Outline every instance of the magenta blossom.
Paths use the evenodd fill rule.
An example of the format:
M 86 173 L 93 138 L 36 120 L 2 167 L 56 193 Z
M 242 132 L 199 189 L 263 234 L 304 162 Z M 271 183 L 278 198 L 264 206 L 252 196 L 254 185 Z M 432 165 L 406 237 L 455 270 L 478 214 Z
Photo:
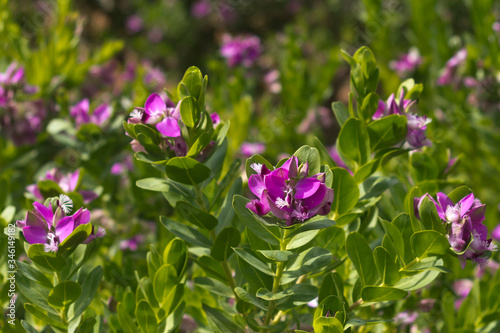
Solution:
M 139 247 L 140 244 L 144 242 L 144 236 L 142 235 L 134 235 L 132 238 L 120 241 L 119 246 L 121 250 L 125 250 L 128 249 L 132 251 L 136 251 Z
M 461 303 L 466 299 L 472 289 L 473 285 L 473 281 L 468 279 L 459 279 L 454 282 L 453 287 L 453 288 L 458 296 L 458 299 L 456 300 L 454 306 L 457 311 L 460 307 Z
M 23 234 L 29 244 L 45 244 L 45 252 L 57 252 L 59 244 L 65 240 L 79 225 L 90 223 L 90 212 L 86 209 L 81 208 L 71 216 L 66 216 L 63 206 L 57 206 L 55 212 L 51 206 L 47 207 L 35 201 L 33 211 L 28 211 L 24 220 L 17 222 L 18 227 L 22 228 Z M 96 238 L 105 236 L 105 230 L 100 227 L 97 231 L 92 233 L 83 243 L 88 243 Z
M 383 117 L 395 114 L 404 115 L 407 117 L 407 132 L 406 141 L 409 146 L 413 148 L 420 148 L 424 146 L 430 146 L 431 142 L 427 138 L 425 132 L 427 126 L 432 120 L 427 118 L 426 116 L 419 116 L 408 111 L 414 105 L 415 101 L 404 99 L 404 90 L 401 91 L 399 102 L 396 101 L 394 94 L 391 94 L 386 103 L 379 99 L 379 105 L 372 119 L 379 119 Z
M 210 14 L 212 7 L 211 2 L 208 0 L 197 0 L 191 7 L 191 15 L 194 17 L 198 18 L 202 18 Z
M 260 154 L 264 153 L 266 148 L 264 143 L 256 142 L 255 143 L 243 142 L 240 148 L 241 153 L 245 156 L 247 157 L 251 157 L 253 155 Z
M 437 83 L 439 86 L 451 84 L 456 78 L 456 74 L 457 68 L 465 62 L 468 54 L 466 49 L 461 49 L 451 58 L 447 62 L 440 76 L 437 81 Z
M 75 120 L 76 126 L 79 127 L 85 124 L 92 123 L 101 126 L 108 120 L 111 115 L 112 110 L 110 105 L 106 104 L 102 104 L 97 107 L 91 114 L 90 112 L 89 101 L 88 99 L 84 99 L 70 108 L 70 114 Z
M 500 224 L 498 224 L 495 228 L 492 233 L 492 237 L 495 241 L 499 241 L 500 243 Z
M 419 53 L 418 49 L 412 47 L 407 54 L 403 54 L 398 60 L 391 61 L 389 65 L 391 69 L 397 72 L 400 77 L 403 77 L 414 71 L 422 62 L 422 58 Z
M 316 215 L 327 215 L 330 211 L 334 193 L 332 189 L 325 186 L 325 173 L 320 173 L 308 178 L 308 163 L 300 165 L 297 157 L 293 156 L 280 167 L 271 171 L 264 165 L 255 163 L 250 166 L 258 173 L 250 176 L 248 183 L 250 189 L 258 198 L 248 203 L 246 207 L 258 215 L 265 215 L 270 212 L 279 219 L 284 220 L 288 226 L 298 222 L 302 222 Z
M 114 163 L 111 168 L 110 173 L 113 175 L 119 175 L 133 170 L 133 163 L 132 159 L 130 155 L 128 155 L 122 160 L 124 161 Z
M 136 33 L 142 30 L 143 28 L 143 21 L 141 17 L 137 15 L 132 15 L 128 17 L 126 21 L 126 27 L 128 32 L 132 33 Z
M 415 198 L 416 209 L 418 209 L 424 197 L 428 197 L 431 202 L 435 205 L 439 216 L 443 221 L 448 231 L 447 237 L 453 250 L 458 253 L 461 267 L 465 269 L 466 260 L 468 259 L 482 266 L 488 262 L 485 256 L 487 251 L 496 251 L 496 246 L 491 244 L 492 239 L 487 239 L 488 231 L 486 226 L 482 223 L 485 219 L 485 205 L 471 193 L 455 204 L 445 194 L 441 192 L 437 194 L 437 203 L 428 193 L 420 198 Z
M 333 146 L 328 149 L 328 151 L 330 156 L 333 160 L 337 166 L 346 169 L 351 175 L 355 175 L 354 174 L 347 166 L 341 158 L 338 152 L 336 145 Z
M 59 170 L 54 168 L 46 172 L 46 175 L 39 180 L 49 180 L 53 181 L 58 184 L 58 185 L 64 193 L 69 193 L 74 192 L 77 188 L 80 176 L 80 171 L 78 170 L 72 173 L 64 174 Z M 37 184 L 33 184 L 26 187 L 26 190 L 32 194 L 36 199 L 41 200 L 45 200 L 39 189 Z M 98 197 L 98 194 L 92 191 L 86 191 L 82 190 L 78 192 L 82 195 L 85 204 L 89 203 Z
M 261 48 L 260 39 L 256 36 L 244 36 L 232 37 L 228 35 L 225 35 L 223 41 L 223 45 L 221 49 L 221 55 L 228 60 L 229 67 L 234 67 L 239 65 L 243 65 L 245 67 L 249 67 L 253 65 L 259 56 L 261 52 Z
M 165 137 L 169 137 L 173 138 L 181 136 L 181 130 L 179 124 L 179 120 L 181 119 L 180 110 L 180 102 L 174 109 L 173 104 L 169 99 L 166 104 L 158 94 L 155 93 L 150 95 L 146 101 L 141 121 L 146 124 L 155 125 L 156 129 Z

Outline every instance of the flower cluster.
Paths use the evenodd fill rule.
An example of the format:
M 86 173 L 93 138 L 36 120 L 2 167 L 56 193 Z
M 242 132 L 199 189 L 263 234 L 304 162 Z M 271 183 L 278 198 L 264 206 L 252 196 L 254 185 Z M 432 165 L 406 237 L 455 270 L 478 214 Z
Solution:
M 261 52 L 261 48 L 260 39 L 256 36 L 244 36 L 232 37 L 228 35 L 224 35 L 223 45 L 221 49 L 221 55 L 228 60 L 228 64 L 232 67 L 240 65 L 243 65 L 244 67 L 248 67 L 252 66 L 259 56 Z
M 16 97 L 18 93 L 31 95 L 37 92 L 38 88 L 26 83 L 24 68 L 15 63 L 11 63 L 4 73 L 0 73 L 0 127 L 5 135 L 13 140 L 14 144 L 19 146 L 27 144 L 34 144 L 38 133 L 42 131 L 42 121 L 46 118 L 47 112 L 45 106 L 41 100 L 20 102 Z
M 33 211 L 28 211 L 24 220 L 17 222 L 18 227 L 22 228 L 22 232 L 28 243 L 33 244 L 44 244 L 45 252 L 57 252 L 60 243 L 64 241 L 78 226 L 90 223 L 90 212 L 86 209 L 81 208 L 72 215 L 66 216 L 68 210 L 68 206 L 72 206 L 71 200 L 65 196 L 61 196 L 54 211 L 50 203 L 48 207 L 35 201 Z M 82 243 L 87 244 L 96 238 L 104 237 L 107 233 L 100 226 L 96 232 L 93 227 L 92 234 Z
M 165 140 L 163 145 L 159 148 L 171 150 L 177 156 L 185 156 L 187 152 L 187 145 L 181 134 L 181 126 L 182 122 L 180 110 L 180 102 L 176 105 L 167 98 L 166 104 L 158 94 L 154 93 L 147 98 L 144 108 L 136 107 L 134 111 L 129 115 L 128 124 L 142 124 L 154 126 Z M 131 143 L 132 149 L 136 152 L 140 151 L 145 152 L 144 148 L 138 141 L 134 140 Z M 218 113 L 212 113 L 210 116 L 215 127 L 220 121 Z
M 80 171 L 78 170 L 72 173 L 63 174 L 60 170 L 54 168 L 46 172 L 45 176 L 40 179 L 41 181 L 45 180 L 49 180 L 55 182 L 60 188 L 64 193 L 69 193 L 74 192 L 77 188 L 79 182 L 80 176 Z M 79 193 L 83 198 L 85 204 L 89 203 L 98 197 L 98 194 L 93 191 L 84 190 L 80 190 Z M 37 184 L 32 184 L 28 186 L 27 185 L 26 190 L 32 194 L 36 199 L 41 200 L 45 200 Z
M 428 193 L 420 198 L 415 198 L 415 206 L 417 210 L 424 197 L 427 197 L 436 207 L 438 215 L 445 222 L 448 232 L 447 237 L 452 248 L 458 254 L 462 268 L 465 268 L 466 260 L 468 259 L 482 266 L 488 262 L 485 256 L 487 251 L 496 251 L 496 245 L 491 244 L 492 240 L 487 238 L 488 234 L 488 228 L 482 223 L 485 219 L 485 205 L 471 193 L 463 198 L 456 204 L 445 194 L 441 192 L 437 194 L 437 202 Z
M 247 157 L 251 157 L 253 155 L 259 154 L 263 154 L 265 151 L 266 147 L 264 143 L 258 142 L 251 143 L 249 142 L 243 142 L 241 145 L 240 150 L 243 155 Z
M 90 123 L 96 124 L 97 126 L 101 126 L 108 120 L 111 115 L 112 110 L 110 105 L 104 103 L 98 106 L 94 109 L 92 113 L 90 112 L 89 101 L 88 99 L 84 99 L 72 107 L 71 107 L 70 111 L 70 115 L 75 119 L 75 123 L 77 127 Z
M 406 139 L 407 143 L 414 148 L 420 148 L 424 146 L 430 146 L 431 142 L 427 138 L 425 132 L 427 126 L 432 120 L 427 118 L 426 116 L 419 116 L 413 113 L 408 112 L 412 105 L 414 105 L 415 101 L 404 99 L 404 90 L 402 90 L 400 95 L 399 102 L 395 100 L 395 95 L 392 93 L 386 102 L 380 100 L 377 110 L 372 118 L 377 119 L 390 115 L 395 114 L 405 115 L 407 118 L 407 125 L 408 129 Z
M 465 62 L 468 54 L 466 49 L 461 49 L 451 58 L 447 62 L 442 72 L 437 81 L 437 84 L 441 86 L 451 84 L 456 78 L 457 68 Z
M 278 218 L 285 221 L 288 226 L 298 222 L 302 222 L 316 215 L 327 215 L 330 211 L 334 194 L 332 189 L 328 188 L 325 184 L 325 174 L 321 173 L 308 177 L 308 172 L 309 166 L 307 162 L 299 166 L 299 162 L 297 157 L 294 156 L 285 162 L 282 166 L 271 171 L 264 165 L 255 163 L 250 166 L 258 173 L 250 176 L 248 183 L 250 189 L 258 198 L 248 203 L 246 207 L 258 215 L 265 215 L 271 212 Z
M 411 48 L 408 53 L 400 56 L 398 60 L 391 61 L 389 65 L 392 70 L 396 71 L 399 76 L 403 77 L 413 72 L 422 62 L 422 58 L 417 48 Z

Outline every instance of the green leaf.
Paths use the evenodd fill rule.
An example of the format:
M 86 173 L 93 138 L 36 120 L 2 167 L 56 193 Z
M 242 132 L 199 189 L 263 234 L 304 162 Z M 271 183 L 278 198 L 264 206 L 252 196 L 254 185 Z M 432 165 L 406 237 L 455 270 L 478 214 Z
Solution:
M 245 164 L 245 168 L 246 174 L 248 178 L 253 174 L 257 174 L 257 172 L 251 168 L 252 163 L 253 164 L 261 164 L 266 166 L 269 170 L 274 170 L 273 165 L 260 155 L 254 155 L 252 156 L 246 160 Z
M 80 296 L 76 301 L 73 308 L 73 314 L 74 315 L 70 316 L 71 320 L 81 315 L 85 311 L 92 301 L 96 293 L 102 278 L 103 270 L 101 266 L 96 266 L 88 275 L 83 282 L 82 287 L 82 292 Z
M 200 94 L 202 89 L 203 81 L 203 77 L 201 71 L 195 66 L 190 66 L 186 71 L 181 82 L 186 86 L 189 91 L 191 96 L 198 97 Z
M 318 302 L 321 303 L 325 299 L 330 296 L 335 296 L 340 299 L 344 299 L 344 295 L 343 282 L 341 277 L 339 273 L 336 272 L 326 275 L 321 284 L 318 297 Z
M 413 152 L 410 156 L 411 171 L 413 180 L 417 184 L 426 180 L 433 180 L 437 178 L 439 173 L 438 167 L 436 163 L 433 158 L 425 153 Z
M 240 299 L 261 309 L 265 311 L 269 310 L 268 309 L 259 299 L 251 295 L 245 290 L 243 288 L 237 287 L 236 286 L 235 291 Z
M 412 291 L 420 289 L 426 286 L 432 282 L 439 275 L 440 271 L 431 270 L 427 270 L 417 274 L 407 277 L 402 278 L 394 287 L 408 291 Z
M 198 122 L 200 118 L 201 113 L 194 97 L 189 96 L 182 99 L 180 103 L 180 111 L 182 120 L 186 126 L 193 128 Z
M 313 247 L 305 250 L 301 252 L 298 256 L 288 263 L 282 277 L 281 284 L 284 284 L 292 282 L 295 279 L 305 274 L 313 272 L 321 269 L 330 264 L 333 259 L 333 255 L 328 250 L 321 248 L 317 247 Z
M 63 255 L 68 255 L 74 251 L 78 245 L 82 244 L 91 234 L 93 230 L 93 226 L 89 223 L 83 224 L 74 229 L 70 235 L 59 244 L 58 249 L 58 254 Z
M 196 157 L 210 142 L 212 137 L 211 133 L 207 132 L 203 132 L 196 140 L 189 150 L 186 156 L 191 157 Z
M 211 307 L 205 304 L 202 304 L 202 308 L 206 315 L 208 320 L 215 332 L 219 331 L 222 333 L 243 333 L 243 330 L 228 318 L 227 319 L 226 315 L 219 310 Z
M 196 197 L 193 191 L 183 185 L 173 181 L 169 179 L 153 178 L 146 178 L 137 181 L 136 185 L 140 188 L 152 191 L 158 191 L 162 192 L 170 204 L 174 207 L 178 201 Z
M 122 302 L 119 302 L 117 306 L 117 312 L 118 320 L 120 324 L 120 326 L 124 333 L 137 333 L 137 327 L 134 323 L 131 317 L 127 311 L 126 308 Z
M 371 120 L 373 116 L 377 110 L 379 102 L 379 96 L 375 93 L 369 93 L 364 99 L 360 109 L 362 118 L 366 120 Z M 371 141 L 371 136 L 370 139 Z
M 35 305 L 29 303 L 25 303 L 27 304 L 24 304 L 24 308 L 31 313 L 31 314 L 40 319 L 47 324 L 55 328 L 63 331 L 67 331 L 67 327 L 61 322 L 60 321 L 48 316 L 46 310 L 39 307 Z
M 396 284 L 400 280 L 399 265 L 396 264 L 391 256 L 387 250 L 380 246 L 374 249 L 374 257 L 378 270 L 380 276 L 383 284 L 390 286 Z
M 260 271 L 268 275 L 273 276 L 276 274 L 271 270 L 267 264 L 263 262 L 246 250 L 245 249 L 237 248 L 233 248 L 237 255 L 244 260 L 249 264 Z
M 349 110 L 345 107 L 343 103 L 339 102 L 333 102 L 332 105 L 332 109 L 338 122 L 340 126 L 343 126 L 344 124 L 350 116 Z
M 88 318 L 82 323 L 81 323 L 75 333 L 93 333 L 94 331 L 94 327 L 96 323 L 97 322 L 95 318 Z
M 332 205 L 332 211 L 336 213 L 339 216 L 347 213 L 351 211 L 354 207 L 358 201 L 359 197 L 359 191 L 358 186 L 356 182 L 346 169 L 335 167 L 337 168 L 332 168 L 333 177 L 333 181 L 334 199 Z
M 168 161 L 165 167 L 165 171 L 168 177 L 173 180 L 184 184 L 191 185 L 195 185 L 200 183 L 205 180 L 210 176 L 211 172 L 209 168 L 193 159 L 189 157 L 174 157 Z
M 433 256 L 441 256 L 445 255 L 450 246 L 447 238 L 436 231 L 430 230 L 425 230 L 414 233 L 411 238 L 411 246 L 415 255 L 419 258 L 423 258 Z
M 254 293 L 260 288 L 264 288 L 271 289 L 273 284 L 273 278 L 268 275 L 263 273 L 254 267 L 238 256 L 237 258 L 238 266 L 241 272 L 243 277 L 248 283 L 250 287 L 249 291 Z
M 145 300 L 146 299 L 153 309 L 157 310 L 159 309 L 159 305 L 155 297 L 153 284 L 150 278 L 148 277 L 144 277 L 140 280 L 136 271 L 136 276 L 138 283 L 137 291 L 137 295 L 142 294 L 141 296 L 143 296 Z
M 172 290 L 179 282 L 175 268 L 169 264 L 164 264 L 159 268 L 154 277 L 153 284 L 155 297 L 160 304 L 162 304 L 166 301 L 169 296 L 169 294 Z
M 55 310 L 48 304 L 47 300 L 49 293 L 51 289 L 46 288 L 37 282 L 28 278 L 22 274 L 17 274 L 16 282 L 22 295 L 33 304 L 52 313 L 52 314 L 56 314 Z
M 355 118 L 349 118 L 341 129 L 338 138 L 338 146 L 342 154 L 360 165 L 364 165 L 368 161 L 370 153 L 370 143 L 368 133 L 364 122 Z
M 314 175 L 320 172 L 321 162 L 321 158 L 319 153 L 317 149 L 306 145 L 299 148 L 294 154 L 298 159 L 300 164 L 308 162 L 309 166 L 308 175 Z
M 177 272 L 177 276 L 182 276 L 186 268 L 188 257 L 188 250 L 185 242 L 181 240 L 176 238 L 171 241 L 166 247 L 163 253 L 163 262 L 171 264 L 175 268 Z
M 53 286 L 51 282 L 43 273 L 38 270 L 33 266 L 28 264 L 25 262 L 21 261 L 17 261 L 16 264 L 19 271 L 23 276 L 31 280 L 32 281 L 41 285 L 52 290 Z
M 210 214 L 202 211 L 187 202 L 183 201 L 178 201 L 176 207 L 176 211 L 186 220 L 198 226 L 207 230 L 213 230 L 216 226 L 218 222 L 216 218 Z
M 286 246 L 287 251 L 288 250 L 295 249 L 301 247 L 305 245 L 311 241 L 316 237 L 319 232 L 319 230 L 309 230 L 311 231 L 306 231 L 295 235 L 292 238 Z
M 256 215 L 251 211 L 245 207 L 250 200 L 240 195 L 235 195 L 233 201 L 233 206 L 238 216 L 243 224 L 257 236 L 272 245 L 280 245 L 280 232 L 278 227 L 269 225 L 261 218 Z
M 79 284 L 75 282 L 71 281 L 64 281 L 53 288 L 50 292 L 47 300 L 49 304 L 55 308 L 62 309 L 67 309 L 69 305 L 73 303 L 78 300 L 81 294 L 82 290 Z
M 346 242 L 346 249 L 349 257 L 353 263 L 356 269 L 361 280 L 362 286 L 375 285 L 379 278 L 375 264 L 373 254 L 368 244 L 363 236 L 357 232 L 353 232 L 348 235 Z
M 203 247 L 210 248 L 212 245 L 212 243 L 207 237 L 197 230 L 193 228 L 163 216 L 160 216 L 160 220 L 164 227 L 169 230 L 172 234 L 191 244 Z
M 136 318 L 138 323 L 139 327 L 143 333 L 156 333 L 158 325 L 157 324 L 156 316 L 153 310 L 149 304 L 146 300 L 141 300 L 137 305 L 135 311 Z
M 342 324 L 337 318 L 333 317 L 320 317 L 315 320 L 313 324 L 314 332 L 317 333 L 343 333 L 344 329 Z
M 394 301 L 399 300 L 404 298 L 408 295 L 407 291 L 401 289 L 390 287 L 367 286 L 362 289 L 361 295 L 364 302 L 375 302 Z
M 445 235 L 446 231 L 443 225 L 443 223 L 437 212 L 436 206 L 430 200 L 426 195 L 422 200 L 419 205 L 419 213 L 420 219 L 426 230 L 434 230 L 438 232 L 443 235 Z
M 405 199 L 405 208 L 410 217 L 412 228 L 414 233 L 423 229 L 421 223 L 416 217 L 414 211 L 415 211 L 414 198 L 419 198 L 422 196 L 422 192 L 420 188 L 418 187 L 413 187 L 408 193 Z
M 405 249 L 404 240 L 402 235 L 398 228 L 395 225 L 380 218 L 379 219 L 379 220 L 382 225 L 386 234 L 386 235 L 393 245 L 396 250 L 399 257 L 402 263 L 405 263 Z
M 337 317 L 338 312 L 343 314 L 339 320 L 342 324 L 345 320 L 345 312 L 347 312 L 346 305 L 338 296 L 334 295 L 330 295 L 323 299 L 319 304 L 314 313 L 314 320 L 320 317 L 325 316 L 329 313 L 331 315 L 335 315 L 333 316 Z M 343 300 L 343 296 L 342 297 Z
M 279 250 L 257 250 L 268 259 L 277 262 L 286 262 L 297 256 L 297 254 L 293 252 L 289 251 Z
M 286 311 L 288 310 L 307 303 L 313 300 L 318 294 L 318 289 L 316 286 L 304 284 L 296 284 L 280 293 L 274 294 L 275 298 L 279 294 L 283 293 L 286 296 L 278 302 L 277 309 L 282 311 Z
M 225 283 L 227 282 L 227 278 L 225 274 L 224 270 L 220 262 L 215 260 L 215 259 L 207 255 L 203 255 L 198 258 L 193 260 L 208 274 L 208 275 L 217 279 Z
M 194 280 L 195 284 L 208 291 L 217 295 L 224 296 L 222 297 L 230 298 L 234 297 L 234 295 L 230 288 L 226 285 L 219 281 L 208 277 L 195 277 Z
M 66 264 L 66 260 L 60 255 L 55 252 L 45 252 L 44 248 L 44 244 L 33 244 L 29 247 L 27 255 L 30 259 L 36 264 L 55 272 L 60 271 L 64 268 Z
M 443 266 L 444 264 L 443 259 L 435 257 L 428 257 L 422 259 L 418 261 L 415 261 L 409 264 L 402 269 L 403 274 L 406 271 L 412 272 L 426 270 L 434 270 L 439 272 L 448 273 L 452 272 L 447 268 Z
M 401 142 L 405 139 L 407 132 L 407 118 L 402 115 L 393 114 L 379 119 L 372 122 L 368 125 L 368 131 L 371 148 L 372 151 L 390 147 Z
M 326 219 L 322 219 L 324 220 L 316 220 L 308 221 L 304 223 L 297 225 L 297 226 L 292 232 L 288 234 L 287 239 L 295 236 L 298 234 L 308 231 L 325 229 L 335 225 L 336 223 L 335 221 Z
M 218 235 L 211 250 L 211 256 L 217 260 L 221 261 L 225 261 L 233 254 L 232 248 L 238 246 L 240 242 L 241 238 L 240 232 L 234 227 L 227 227 L 222 230 Z
M 469 187 L 465 186 L 460 186 L 448 194 L 449 199 L 453 201 L 454 204 L 456 204 L 462 199 L 466 196 L 473 192 L 472 191 Z

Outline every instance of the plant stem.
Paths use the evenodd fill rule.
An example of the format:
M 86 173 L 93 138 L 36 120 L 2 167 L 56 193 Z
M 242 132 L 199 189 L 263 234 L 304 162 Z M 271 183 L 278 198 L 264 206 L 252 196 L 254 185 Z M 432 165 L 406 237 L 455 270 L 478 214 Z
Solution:
M 360 299 L 354 303 L 349 307 L 349 311 L 351 311 L 363 303 L 363 301 L 364 300 Z
M 284 268 L 284 262 L 277 262 L 277 268 L 273 283 L 272 293 L 274 294 L 278 291 L 280 284 Z M 274 311 L 276 306 L 276 302 L 272 299 L 269 303 L 268 311 L 265 318 L 264 323 L 265 326 L 269 325 Z M 289 233 L 289 229 L 285 229 L 283 233 L 282 239 L 280 241 L 280 250 L 284 252 L 289 241 L 286 239 Z M 268 332 L 267 328 L 264 332 Z

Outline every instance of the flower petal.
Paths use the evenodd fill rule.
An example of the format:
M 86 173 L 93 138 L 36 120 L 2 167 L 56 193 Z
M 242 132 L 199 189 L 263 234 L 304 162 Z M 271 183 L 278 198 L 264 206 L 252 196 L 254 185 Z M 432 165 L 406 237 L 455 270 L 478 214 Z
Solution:
M 262 193 L 266 188 L 264 183 L 259 175 L 251 175 L 248 181 L 248 184 L 249 188 L 252 192 L 254 194 L 260 199 L 262 195 Z
M 284 198 L 285 194 L 284 192 L 286 187 L 286 181 L 288 177 L 288 171 L 282 168 L 280 168 L 273 171 L 268 175 L 264 179 L 264 183 L 271 196 L 276 197 Z
M 86 209 L 84 209 L 80 208 L 76 213 L 72 215 L 72 217 L 74 221 L 74 226 L 75 228 L 79 226 L 79 225 L 86 224 L 90 222 L 90 212 Z
M 49 227 L 53 224 L 52 223 L 54 216 L 52 212 L 52 209 L 47 207 L 40 203 L 36 202 L 34 202 L 33 205 L 35 208 L 36 213 L 37 213 L 42 217 L 44 218 L 47 223 Z
M 295 187 L 295 198 L 298 199 L 303 199 L 308 198 L 315 194 L 318 190 L 320 187 L 321 183 L 318 179 L 312 178 L 307 178 L 303 179 L 300 179 L 297 183 Z M 320 197 L 320 202 L 324 198 Z M 324 195 L 324 191 L 323 191 L 323 197 Z
M 92 191 L 84 190 L 77 192 L 82 195 L 84 204 L 88 204 L 89 203 L 98 197 L 98 194 Z
M 27 226 L 23 228 L 23 233 L 28 243 L 33 244 L 45 244 L 47 240 L 47 230 L 44 228 L 33 226 Z
M 156 127 L 160 133 L 164 136 L 169 137 L 178 137 L 181 135 L 181 131 L 179 125 L 178 126 L 178 121 L 171 117 L 167 117 L 157 124 Z
M 146 123 L 155 123 L 157 118 L 163 114 L 166 109 L 166 105 L 158 94 L 154 93 L 148 97 L 145 103 L 145 112 L 143 113 L 143 117 L 142 121 Z
M 461 205 L 461 216 L 464 216 L 474 203 L 474 197 L 473 193 L 471 193 L 459 201 L 459 202 Z
M 111 106 L 107 104 L 101 104 L 93 111 L 92 116 L 92 122 L 100 126 L 101 125 L 110 117 L 111 113 Z
M 75 225 L 74 220 L 72 216 L 66 216 L 59 221 L 56 226 L 56 231 L 55 233 L 61 243 L 64 239 L 65 239 L 72 233 L 75 228 Z

